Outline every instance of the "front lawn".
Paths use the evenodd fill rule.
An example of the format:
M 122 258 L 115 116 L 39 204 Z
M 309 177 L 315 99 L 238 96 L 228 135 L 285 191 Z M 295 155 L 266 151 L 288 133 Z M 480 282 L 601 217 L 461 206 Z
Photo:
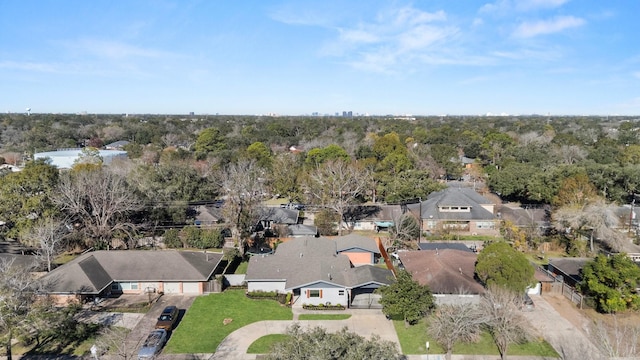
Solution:
M 431 338 L 427 334 L 427 323 L 424 319 L 412 326 L 405 328 L 404 321 L 400 320 L 393 320 L 394 325 L 401 345 L 402 354 L 426 354 L 426 342 L 429 341 L 429 353 L 434 354 L 444 354 L 444 349 Z M 538 340 L 520 344 L 511 344 L 508 349 L 508 355 L 517 355 L 547 357 L 558 358 L 559 356 L 553 348 L 544 340 Z M 483 332 L 479 343 L 458 343 L 454 346 L 453 353 L 463 355 L 499 355 L 498 350 L 491 336 L 488 332 Z
M 247 351 L 248 354 L 266 354 L 270 352 L 273 345 L 279 342 L 282 342 L 289 339 L 291 335 L 283 334 L 271 334 L 259 338 L 250 345 Z
M 228 290 L 221 293 L 198 297 L 187 311 L 166 346 L 164 352 L 169 353 L 214 353 L 217 347 L 227 335 L 240 328 L 254 322 L 266 320 L 292 320 L 293 316 L 291 309 L 283 306 L 272 300 L 254 300 L 246 298 L 244 290 Z M 230 322 L 224 326 L 225 319 Z

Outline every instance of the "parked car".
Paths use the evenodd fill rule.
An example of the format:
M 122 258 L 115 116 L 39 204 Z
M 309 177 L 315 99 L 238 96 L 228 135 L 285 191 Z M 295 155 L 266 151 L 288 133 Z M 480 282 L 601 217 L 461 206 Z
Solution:
M 168 332 L 172 330 L 175 326 L 178 318 L 179 312 L 178 308 L 175 306 L 168 306 L 164 308 L 161 314 L 158 318 L 155 327 L 157 329 L 163 329 Z
M 148 336 L 144 342 L 138 353 L 138 360 L 146 359 L 150 359 L 155 357 L 161 350 L 167 340 L 167 331 L 163 329 L 154 329 Z

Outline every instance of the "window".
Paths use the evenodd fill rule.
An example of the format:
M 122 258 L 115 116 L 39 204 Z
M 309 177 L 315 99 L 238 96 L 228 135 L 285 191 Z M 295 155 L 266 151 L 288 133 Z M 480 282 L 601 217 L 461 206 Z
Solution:
M 119 284 L 121 289 L 124 290 L 138 290 L 138 283 L 136 282 L 122 282 L 120 283 Z M 112 283 L 112 287 L 113 289 L 113 285 Z
M 339 296 L 344 296 L 344 290 L 339 290 L 338 293 Z
M 321 297 L 321 291 L 319 290 L 309 290 L 309 297 L 314 298 L 314 297 L 318 298 Z
M 479 229 L 494 229 L 495 227 L 495 226 L 494 222 L 483 221 L 479 221 L 477 222 L 476 223 L 476 228 Z

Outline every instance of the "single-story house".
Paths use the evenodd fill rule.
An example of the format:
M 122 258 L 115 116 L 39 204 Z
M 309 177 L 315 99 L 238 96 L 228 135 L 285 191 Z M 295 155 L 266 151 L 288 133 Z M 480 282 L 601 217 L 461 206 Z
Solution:
M 480 300 L 480 296 L 485 290 L 483 286 L 475 277 L 475 264 L 477 260 L 477 254 L 469 250 L 448 249 L 443 242 L 442 249 L 397 252 L 403 268 L 411 274 L 413 279 L 422 285 L 428 285 L 435 297 L 438 304 L 477 304 Z
M 427 232 L 448 231 L 473 235 L 498 235 L 500 220 L 495 214 L 495 204 L 482 196 L 473 189 L 459 186 L 451 186 L 443 190 L 430 194 L 425 201 L 406 206 L 414 215 L 419 216 L 422 222 L 422 229 Z
M 404 213 L 403 208 L 399 205 L 361 205 L 349 207 L 344 213 L 343 217 L 346 227 L 349 229 L 361 231 L 387 230 L 394 225 L 395 221 Z
M 554 275 L 558 279 L 572 287 L 576 287 L 578 283 L 582 281 L 582 269 L 587 262 L 593 259 L 584 257 L 582 258 L 549 258 L 548 263 L 548 271 Z
M 215 274 L 221 273 L 222 253 L 167 250 L 152 251 L 146 250 L 135 250 L 115 251 L 95 251 L 86 253 L 59 267 L 42 277 L 48 289 L 48 294 L 60 304 L 75 302 L 82 302 L 88 299 L 98 297 L 107 297 L 113 294 L 141 294 L 147 292 L 158 292 L 182 294 L 203 294 L 211 291 Z
M 287 226 L 288 233 L 288 237 L 294 238 L 299 237 L 318 237 L 319 235 L 317 227 L 312 225 L 296 224 Z
M 500 208 L 500 213 L 501 219 L 510 221 L 518 227 L 523 228 L 534 229 L 537 231 L 543 232 L 551 227 L 550 216 L 550 206 L 527 206 L 523 207 L 518 205 L 506 204 Z
M 373 293 L 376 288 L 390 284 L 395 281 L 392 271 L 370 265 L 354 267 L 348 255 L 338 253 L 338 242 L 327 238 L 319 237 L 293 238 L 278 245 L 274 254 L 254 256 L 250 259 L 245 279 L 249 292 L 258 291 L 275 291 L 279 293 L 292 293 L 294 297 L 294 303 L 299 305 L 338 304 L 349 306 L 360 306 L 373 307 L 377 306 L 378 297 Z

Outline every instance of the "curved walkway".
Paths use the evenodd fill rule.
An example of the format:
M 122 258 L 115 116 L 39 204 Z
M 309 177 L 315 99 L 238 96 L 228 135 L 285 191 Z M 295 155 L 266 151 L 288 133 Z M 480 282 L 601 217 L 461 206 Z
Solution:
M 378 335 L 383 340 L 395 342 L 400 350 L 398 338 L 392 322 L 386 319 L 380 310 L 360 310 L 346 311 L 352 315 L 349 319 L 343 320 L 292 320 L 270 321 L 262 321 L 250 324 L 235 331 L 226 337 L 218 347 L 211 359 L 221 359 L 241 360 L 256 359 L 256 354 L 247 354 L 248 347 L 256 340 L 266 335 L 273 334 L 286 333 L 287 328 L 294 323 L 299 323 L 303 329 L 309 329 L 319 326 L 324 328 L 329 332 L 336 332 L 346 327 L 351 331 L 356 333 L 366 338 L 370 338 L 374 334 Z M 346 312 L 339 312 L 343 314 Z

